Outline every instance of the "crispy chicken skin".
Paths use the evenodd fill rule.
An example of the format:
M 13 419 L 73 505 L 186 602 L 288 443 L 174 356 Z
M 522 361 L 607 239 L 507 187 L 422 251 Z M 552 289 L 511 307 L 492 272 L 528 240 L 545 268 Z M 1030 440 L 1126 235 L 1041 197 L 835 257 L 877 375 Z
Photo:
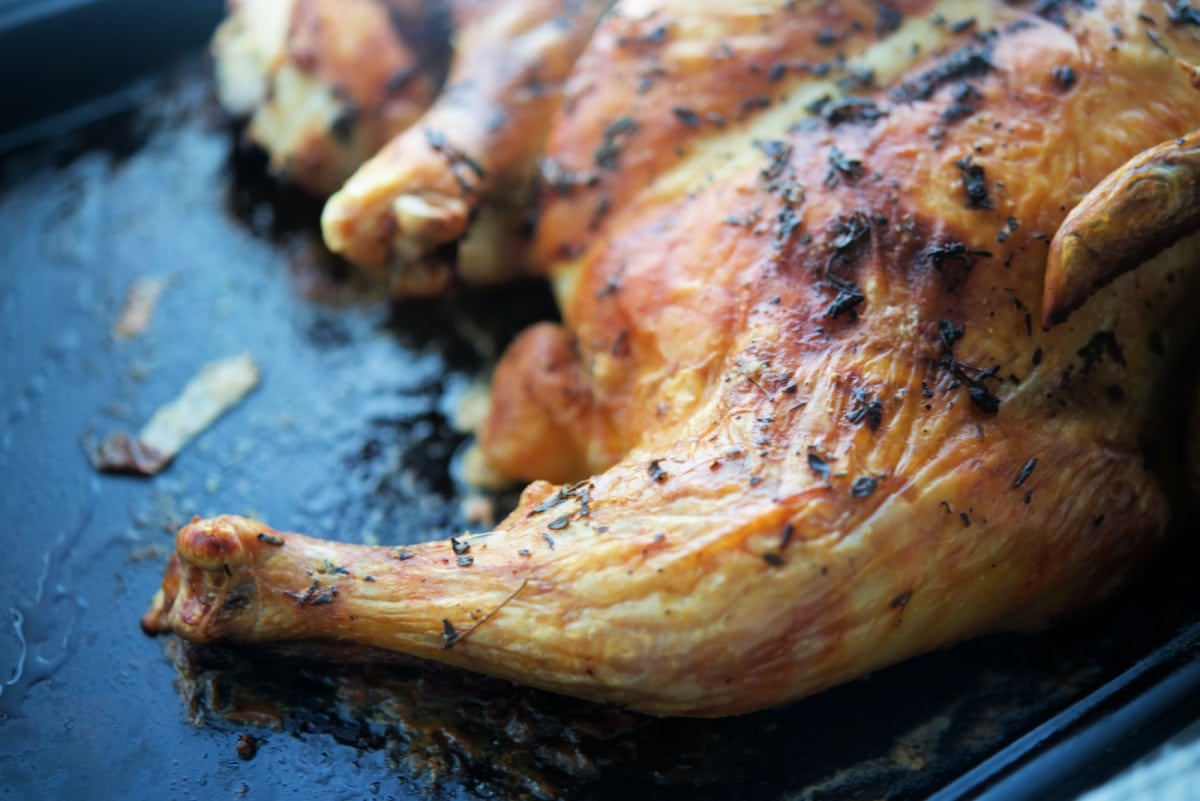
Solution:
M 1169 513 L 1168 497 L 1144 452 L 1163 426 L 1179 437 L 1161 402 L 1195 327 L 1182 302 L 1194 294 L 1200 247 L 1193 201 L 1200 108 L 1188 65 L 1200 60 L 1200 27 L 1165 4 L 1102 0 L 1089 4 L 992 3 L 710 3 L 624 1 L 604 20 L 573 73 L 549 140 L 535 266 L 554 282 L 564 324 L 535 326 L 515 342 L 496 371 L 491 412 L 480 437 L 480 456 L 495 473 L 536 480 L 495 531 L 397 549 L 322 542 L 234 516 L 195 521 L 181 530 L 167 577 L 142 625 L 196 642 L 334 640 L 413 654 L 559 692 L 663 715 L 725 716 L 787 702 L 902 659 L 992 629 L 1038 627 L 1110 594 L 1161 541 Z M 1145 195 L 1136 223 L 1146 251 L 1095 258 L 1066 238 L 1122 241 L 1133 173 L 1147 168 L 1173 177 Z

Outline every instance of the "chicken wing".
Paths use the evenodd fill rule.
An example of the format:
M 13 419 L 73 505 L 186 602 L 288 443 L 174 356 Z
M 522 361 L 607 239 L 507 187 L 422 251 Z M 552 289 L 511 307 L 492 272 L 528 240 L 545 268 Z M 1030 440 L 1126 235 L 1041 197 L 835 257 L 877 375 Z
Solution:
M 534 264 L 553 281 L 564 323 L 534 327 L 511 347 L 496 372 L 490 417 L 480 436 L 480 459 L 496 474 L 536 480 L 495 531 L 394 549 L 323 542 L 232 516 L 194 522 L 181 530 L 166 579 L 142 625 L 199 642 L 333 640 L 408 653 L 568 694 L 664 715 L 724 716 L 787 702 L 913 655 L 995 628 L 1035 628 L 1110 594 L 1160 543 L 1171 508 L 1148 446 L 1180 431 L 1162 409 L 1196 325 L 1181 304 L 1195 293 L 1200 242 L 1186 195 L 1195 185 L 1200 108 L 1189 65 L 1200 57 L 1200 15 L 1153 3 L 817 2 L 742 2 L 624 1 L 603 22 L 574 70 L 549 140 Z M 1068 247 L 1068 237 L 1116 239 L 1137 206 L 1138 250 L 1095 265 L 1095 249 Z M 1146 168 L 1167 170 L 1176 189 L 1146 193 L 1160 214 L 1130 201 L 1131 176 Z
M 504 0 L 475 7 L 461 2 L 458 9 L 456 51 L 447 86 L 431 109 L 416 123 L 371 159 L 330 199 L 321 218 L 326 245 L 358 265 L 386 270 L 395 295 L 436 295 L 455 281 L 476 284 L 494 283 L 511 277 L 524 266 L 524 244 L 529 226 L 529 192 L 553 113 L 560 103 L 562 85 L 607 3 L 597 0 Z
M 422 2 L 418 0 L 229 0 L 230 14 L 217 31 L 212 46 L 221 103 L 234 115 L 248 118 L 247 136 L 268 151 L 272 171 L 314 193 L 326 195 L 336 190 L 362 162 L 424 113 L 442 86 L 451 57 L 452 11 L 448 2 Z

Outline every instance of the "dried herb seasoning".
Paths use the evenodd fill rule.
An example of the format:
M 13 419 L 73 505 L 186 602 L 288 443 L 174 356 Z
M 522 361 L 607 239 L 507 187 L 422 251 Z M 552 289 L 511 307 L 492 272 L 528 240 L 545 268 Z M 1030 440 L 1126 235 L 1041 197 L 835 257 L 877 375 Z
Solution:
M 620 153 L 630 137 L 638 128 L 637 122 L 629 116 L 621 116 L 608 125 L 604 132 L 601 145 L 594 154 L 594 162 L 597 167 L 607 170 L 614 170 L 618 167 Z
M 285 542 L 282 538 L 274 534 L 263 532 L 258 532 L 257 537 L 259 541 L 272 546 L 283 546 Z
M 329 127 L 330 132 L 335 140 L 343 145 L 349 144 L 353 137 L 355 126 L 361 116 L 361 112 L 357 105 L 347 102 L 334 116 Z
M 759 172 L 763 179 L 769 182 L 780 178 L 789 165 L 792 152 L 792 146 L 786 142 L 779 140 L 754 140 L 753 145 L 767 156 L 768 164 Z
M 1179 0 L 1168 8 L 1167 18 L 1172 24 L 1179 25 L 1188 25 L 1200 27 L 1200 12 L 1191 3 L 1186 0 Z
M 978 258 L 991 258 L 993 254 L 988 251 L 968 248 L 966 244 L 957 240 L 945 240 L 929 247 L 922 255 L 922 260 L 930 264 L 934 269 L 945 277 L 945 287 L 948 292 L 956 291 L 966 276 L 973 268 Z
M 1067 89 L 1074 85 L 1077 78 L 1074 69 L 1069 65 L 1058 65 L 1053 68 L 1052 76 L 1056 84 L 1063 89 Z
M 443 628 L 441 633 L 442 649 L 447 650 L 451 648 L 459 639 L 459 633 L 448 619 L 443 619 L 442 624 Z
M 809 452 L 807 456 L 808 464 L 811 470 L 819 476 L 823 480 L 827 482 L 829 481 L 831 470 L 829 465 L 823 456 L 815 452 Z
M 450 165 L 452 174 L 462 190 L 469 193 L 474 192 L 476 182 L 485 177 L 484 170 L 478 162 L 459 149 L 449 144 L 444 134 L 431 128 L 425 128 L 426 139 L 431 148 L 443 156 Z
M 877 38 L 883 38 L 899 29 L 903 21 L 902 13 L 885 2 L 876 2 L 874 6 L 876 17 L 874 29 Z
M 825 316 L 831 319 L 836 319 L 843 313 L 847 314 L 852 321 L 857 320 L 857 306 L 864 302 L 866 298 L 865 294 L 856 283 L 832 274 L 826 275 L 826 280 L 837 292 L 836 296 L 827 309 Z
M 995 68 L 992 59 L 992 48 L 989 40 L 981 44 L 975 43 L 952 53 L 932 68 L 894 88 L 890 95 L 893 101 L 899 103 L 910 103 L 929 99 L 941 87 L 964 78 L 983 75 Z
M 697 128 L 700 124 L 700 119 L 696 112 L 690 109 L 682 107 L 674 107 L 673 112 L 678 119 L 686 126 L 690 128 Z
M 865 171 L 861 160 L 846 157 L 837 147 L 832 146 L 828 156 L 830 167 L 824 179 L 825 184 L 831 188 L 835 188 L 842 178 L 851 183 L 861 177 Z
M 872 123 L 884 116 L 886 112 L 878 107 L 874 101 L 868 98 L 850 95 L 834 99 L 826 95 L 805 107 L 808 112 L 818 116 L 831 127 L 844 123 Z
M 973 162 L 973 157 L 969 155 L 953 164 L 960 170 L 962 184 L 966 195 L 968 207 L 972 208 L 989 210 L 994 208 L 988 196 L 985 168 Z
M 867 497 L 874 493 L 878 485 L 878 481 L 875 477 L 869 476 L 862 476 L 853 482 L 850 493 L 852 497 L 857 499 Z
M 1017 488 L 1021 487 L 1032 474 L 1039 460 L 1035 457 L 1028 460 L 1018 474 L 1012 487 Z
M 938 337 L 943 351 L 939 364 L 949 371 L 954 379 L 950 387 L 955 387 L 965 383 L 968 387 L 968 398 L 982 411 L 989 414 L 999 413 L 1000 400 L 987 389 L 986 381 L 997 378 L 1000 366 L 996 365 L 986 369 L 980 368 L 958 360 L 954 354 L 954 346 L 964 335 L 966 326 L 956 325 L 950 320 L 939 320 L 937 324 Z
M 877 430 L 881 424 L 883 407 L 880 401 L 872 397 L 865 389 L 855 388 L 852 393 L 858 406 L 846 413 L 846 419 L 851 422 L 857 424 L 865 421 L 872 431 Z
M 1126 365 L 1123 350 L 1112 330 L 1103 330 L 1095 333 L 1084 346 L 1077 351 L 1077 355 L 1083 359 L 1081 373 L 1085 376 L 1089 374 L 1095 365 L 1101 363 L 1107 358 L 1122 366 Z

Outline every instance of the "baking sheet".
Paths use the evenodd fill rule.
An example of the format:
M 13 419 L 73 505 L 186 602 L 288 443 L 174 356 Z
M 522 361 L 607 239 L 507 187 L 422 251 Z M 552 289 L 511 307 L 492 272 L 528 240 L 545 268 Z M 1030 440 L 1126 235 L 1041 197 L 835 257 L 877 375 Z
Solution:
M 238 513 L 258 516 L 275 526 L 349 541 L 400 544 L 456 533 L 468 525 L 453 463 L 465 440 L 450 424 L 457 400 L 523 325 L 554 313 L 544 286 L 527 285 L 431 303 L 392 304 L 363 290 L 318 246 L 317 204 L 266 179 L 261 156 L 245 150 L 212 100 L 207 64 L 198 56 L 162 82 L 137 111 L 5 157 L 0 163 L 0 533 L 8 570 L 0 594 L 0 798 L 562 798 L 815 799 L 922 798 L 1081 699 L 1200 617 L 1194 538 L 1180 537 L 1141 583 L 1105 608 L 1039 637 L 997 635 L 909 662 L 780 710 L 720 721 L 645 720 L 440 668 L 319 663 L 230 652 L 179 654 L 170 639 L 147 639 L 136 624 L 160 579 L 175 528 L 194 514 Z M 261 386 L 151 479 L 95 474 L 88 448 L 114 430 L 135 430 L 207 362 L 249 351 L 261 367 Z M 168 274 L 172 278 L 143 334 L 118 341 L 110 334 L 136 281 Z M 1120 766 L 1123 755 L 1091 767 L 1093 779 Z M 193 666 L 194 679 L 178 681 L 177 659 Z M 238 743 L 254 737 L 253 757 Z

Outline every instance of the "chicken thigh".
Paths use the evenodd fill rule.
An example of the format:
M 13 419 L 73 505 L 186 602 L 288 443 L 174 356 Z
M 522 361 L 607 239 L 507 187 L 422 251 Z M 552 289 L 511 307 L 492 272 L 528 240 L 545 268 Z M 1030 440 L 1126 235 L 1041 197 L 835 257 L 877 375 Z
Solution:
M 493 475 L 531 481 L 515 511 L 494 530 L 403 548 L 355 546 L 307 538 L 235 516 L 195 521 L 181 529 L 165 581 L 142 625 L 199 642 L 335 641 L 412 654 L 558 692 L 662 715 L 726 716 L 787 702 L 905 658 L 990 630 L 1039 627 L 1109 595 L 1161 542 L 1172 505 L 1151 457 L 1155 441 L 1180 435 L 1165 399 L 1179 392 L 1182 356 L 1195 327 L 1183 304 L 1196 290 L 1200 105 L 1192 66 L 1200 57 L 1200 14 L 1186 3 L 772 2 L 625 0 L 604 19 L 574 68 L 546 145 L 541 212 L 531 265 L 553 282 L 564 320 L 525 331 L 498 365 L 476 461 Z

